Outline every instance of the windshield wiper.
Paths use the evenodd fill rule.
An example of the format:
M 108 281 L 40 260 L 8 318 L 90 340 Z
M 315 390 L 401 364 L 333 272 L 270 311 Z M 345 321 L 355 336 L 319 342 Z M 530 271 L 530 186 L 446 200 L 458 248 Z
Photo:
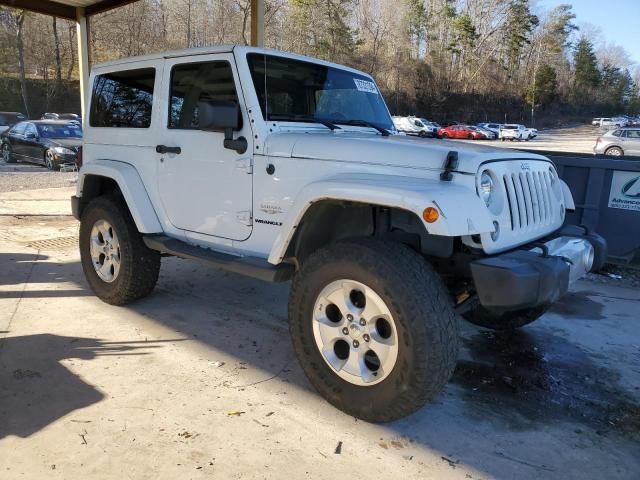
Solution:
M 386 129 L 366 120 L 356 119 L 351 120 L 333 120 L 337 123 L 348 125 L 369 127 L 374 129 L 378 131 L 382 136 L 389 136 L 390 132 Z
M 270 114 L 267 121 L 272 120 L 290 121 L 311 122 L 318 123 L 323 125 L 333 131 L 341 128 L 328 120 L 318 118 L 308 115 L 288 115 Z

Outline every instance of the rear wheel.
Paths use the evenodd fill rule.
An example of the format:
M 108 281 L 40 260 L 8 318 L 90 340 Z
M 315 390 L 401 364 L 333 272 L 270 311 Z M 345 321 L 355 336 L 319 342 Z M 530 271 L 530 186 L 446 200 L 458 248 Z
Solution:
M 289 302 L 289 326 L 295 352 L 308 379 L 325 399 L 338 408 L 355 417 L 374 422 L 390 421 L 411 414 L 437 395 L 448 381 L 455 367 L 457 352 L 457 326 L 451 303 L 442 281 L 423 257 L 402 244 L 372 240 L 361 240 L 336 243 L 317 251 L 307 259 L 293 281 Z
M 473 140 L 474 138 L 473 134 L 469 134 L 467 138 L 470 140 Z
M 151 293 L 157 281 L 160 267 L 160 254 L 146 247 L 124 201 L 116 195 L 100 196 L 91 201 L 85 208 L 82 214 L 80 228 L 80 247 L 81 261 L 85 276 L 94 293 L 102 300 L 112 305 L 122 305 L 143 297 Z
M 623 150 L 619 147 L 610 147 L 605 151 L 605 155 L 610 156 L 616 156 L 614 157 L 622 156 L 624 155 Z
M 448 132 L 447 134 L 446 132 L 442 134 L 442 138 L 449 138 Z
M 15 163 L 15 159 L 10 145 L 7 143 L 3 143 L 2 148 L 2 158 L 5 163 Z

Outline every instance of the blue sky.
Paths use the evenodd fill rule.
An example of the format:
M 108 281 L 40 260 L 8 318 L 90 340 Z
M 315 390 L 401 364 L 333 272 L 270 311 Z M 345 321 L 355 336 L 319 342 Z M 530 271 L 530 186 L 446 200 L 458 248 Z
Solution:
M 602 40 L 608 43 L 614 43 L 624 47 L 633 61 L 640 66 L 640 0 L 538 0 L 537 4 L 547 10 L 561 4 L 571 4 L 576 15 L 575 23 L 579 25 L 584 22 L 592 24 L 600 28 L 603 36 Z

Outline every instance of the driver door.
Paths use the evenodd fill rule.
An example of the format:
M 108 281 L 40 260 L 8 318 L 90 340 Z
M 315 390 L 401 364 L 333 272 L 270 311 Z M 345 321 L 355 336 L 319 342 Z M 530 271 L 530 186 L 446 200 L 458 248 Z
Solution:
M 175 227 L 184 231 L 236 240 L 245 240 L 250 236 L 252 229 L 252 165 L 253 137 L 238 78 L 233 55 L 227 53 L 167 59 L 165 63 L 163 89 L 168 100 L 160 132 L 157 152 L 159 169 L 158 180 L 163 207 L 169 220 Z M 224 147 L 224 132 L 200 131 L 198 116 L 198 102 L 235 102 L 240 105 L 242 120 L 241 130 L 234 133 L 234 138 L 244 137 L 249 144 L 244 154 Z M 173 150 L 162 153 L 163 146 Z

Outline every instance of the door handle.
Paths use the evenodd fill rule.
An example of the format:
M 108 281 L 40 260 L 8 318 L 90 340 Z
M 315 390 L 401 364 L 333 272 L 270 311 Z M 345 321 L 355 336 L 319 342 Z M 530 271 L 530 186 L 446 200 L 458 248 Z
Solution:
M 157 145 L 156 148 L 156 152 L 162 154 L 171 153 L 176 154 L 180 154 L 181 152 L 181 148 L 179 147 L 171 147 L 163 145 Z

